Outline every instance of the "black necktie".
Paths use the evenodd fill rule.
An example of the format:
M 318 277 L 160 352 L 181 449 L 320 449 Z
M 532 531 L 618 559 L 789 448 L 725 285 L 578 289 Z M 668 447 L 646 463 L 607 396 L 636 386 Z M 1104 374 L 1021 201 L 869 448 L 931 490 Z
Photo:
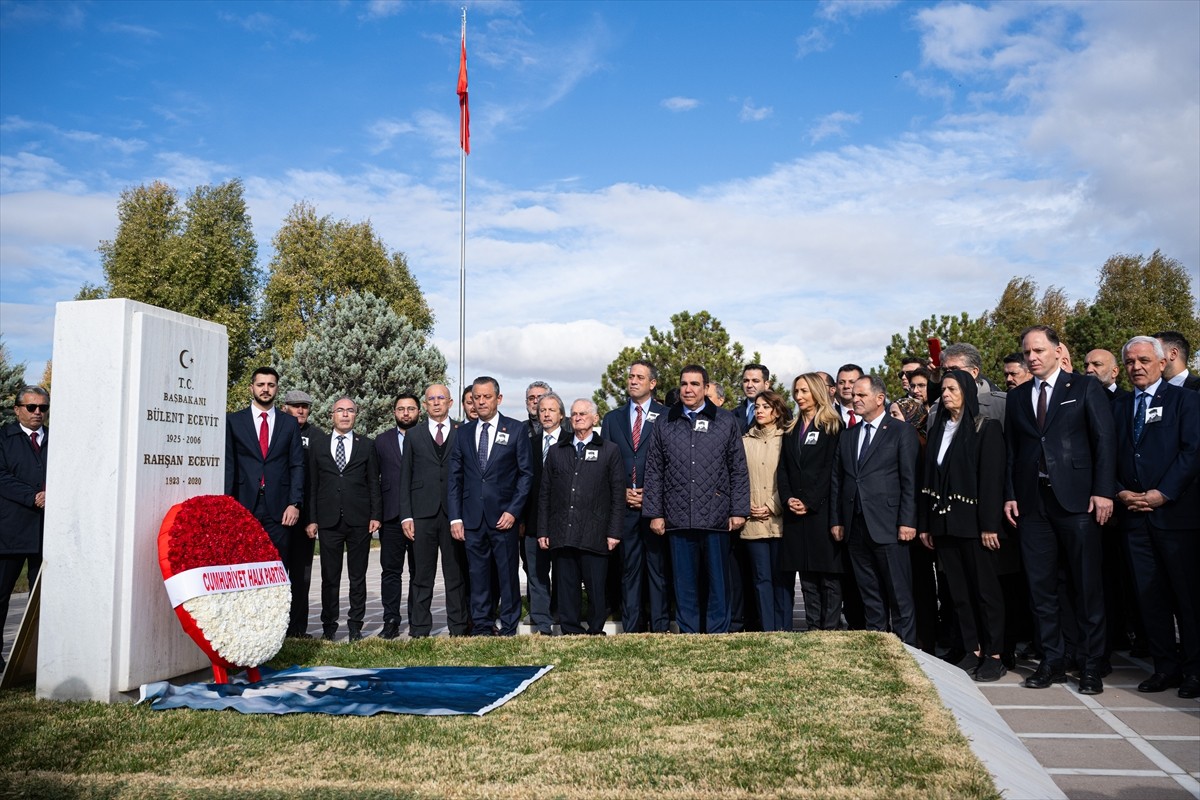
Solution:
M 1139 443 L 1145 428 L 1145 422 L 1147 407 L 1148 394 L 1144 392 L 1140 392 L 1138 398 L 1137 405 L 1134 413 L 1133 428 L 1133 436 L 1135 444 Z
M 867 453 L 871 442 L 871 437 L 872 425 L 869 423 L 865 423 L 863 427 L 862 440 L 862 444 L 859 455 L 858 464 L 861 465 L 865 459 Z

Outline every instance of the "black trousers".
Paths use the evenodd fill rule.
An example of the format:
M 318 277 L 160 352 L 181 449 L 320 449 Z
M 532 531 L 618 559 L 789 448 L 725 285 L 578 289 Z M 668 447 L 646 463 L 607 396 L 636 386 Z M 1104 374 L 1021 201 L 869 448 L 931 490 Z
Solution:
M 847 534 L 848 552 L 862 598 L 867 630 L 892 631 L 905 643 L 913 646 L 917 645 L 911 573 L 911 560 L 908 550 L 910 544 L 898 541 L 881 544 L 871 540 L 864 517 L 857 512 Z
M 998 575 L 999 553 L 983 547 L 980 537 L 971 538 L 948 535 L 936 538 L 936 553 L 944 572 L 953 604 L 964 650 L 969 652 L 978 649 L 982 656 L 1000 655 L 1004 646 L 1004 624 L 1005 618 L 1004 597 Z M 1011 542 L 1001 541 L 1001 547 L 1011 546 Z
M 1200 530 L 1165 530 L 1152 528 L 1146 514 L 1134 516 L 1132 527 L 1126 527 L 1127 544 L 1141 611 L 1155 672 L 1170 674 L 1181 672 L 1187 675 L 1200 675 L 1200 579 L 1195 570 L 1200 561 Z M 1179 646 L 1176 646 L 1176 625 L 1178 626 Z
M 1063 588 L 1074 611 L 1072 617 L 1078 638 L 1074 643 L 1075 657 L 1083 669 L 1099 671 L 1105 658 L 1105 623 L 1102 575 L 1102 551 L 1100 527 L 1089 513 L 1071 513 L 1062 508 L 1048 484 L 1042 484 L 1035 507 L 1020 509 L 1020 540 L 1029 586 L 1031 608 L 1046 661 L 1053 666 L 1065 668 L 1067 651 L 1060 614 L 1060 568 L 1065 579 Z
M 410 582 L 410 593 L 408 608 L 411 626 L 412 611 L 411 582 L 413 574 L 413 564 L 410 540 L 404 535 L 399 518 L 382 522 L 380 531 L 381 599 L 384 623 L 400 624 L 404 618 L 401 612 L 401 603 L 403 596 L 403 574 L 407 556 Z
M 842 575 L 837 573 L 811 572 L 800 572 L 800 583 L 803 599 L 807 630 L 835 630 L 839 629 L 843 606 Z M 791 609 L 785 623 L 785 630 L 792 630 Z
M 349 598 L 348 627 L 350 631 L 360 631 L 365 617 L 366 595 L 366 575 L 369 559 L 371 536 L 366 526 L 351 527 L 342 520 L 336 527 L 320 528 L 318 534 L 321 547 L 320 556 L 322 584 L 321 593 L 322 602 L 321 619 L 324 632 L 330 635 L 337 630 L 340 613 L 340 590 L 343 556 L 345 552 L 349 578 Z
M 12 593 L 23 566 L 28 562 L 27 578 L 31 589 L 38 574 L 42 561 L 42 554 L 8 554 L 0 555 L 0 648 L 3 644 L 3 635 L 2 626 L 7 617 Z
M 308 538 L 303 525 L 292 526 L 288 554 L 288 561 L 284 562 L 289 574 L 292 590 L 292 598 L 288 630 L 290 636 L 307 632 L 310 610 L 309 597 L 316 540 Z
M 452 538 L 448 519 L 444 510 L 440 510 L 436 517 L 414 519 L 415 537 L 412 544 L 409 599 L 410 637 L 430 636 L 433 622 L 431 610 L 437 568 L 440 554 L 449 632 L 453 636 L 467 636 L 471 631 L 467 577 L 467 558 L 464 544 Z
M 555 549 L 552 553 L 554 582 L 557 595 L 561 631 L 565 634 L 579 634 L 604 635 L 604 627 L 607 614 L 606 587 L 609 555 L 567 547 Z M 588 592 L 588 611 L 585 630 L 584 621 L 581 584 Z

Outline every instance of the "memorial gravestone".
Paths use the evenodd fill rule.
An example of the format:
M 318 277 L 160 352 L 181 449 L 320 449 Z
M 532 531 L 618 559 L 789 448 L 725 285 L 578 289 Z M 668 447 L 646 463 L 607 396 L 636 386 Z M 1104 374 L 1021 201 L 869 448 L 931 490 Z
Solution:
M 147 682 L 171 678 L 206 667 L 208 659 L 180 629 L 158 567 L 157 536 L 164 515 L 174 504 L 200 494 L 222 494 L 228 341 L 224 326 L 125 299 L 60 302 L 56 311 L 53 358 L 54 454 L 48 463 L 44 566 L 38 651 L 37 696 L 45 698 L 115 701 Z

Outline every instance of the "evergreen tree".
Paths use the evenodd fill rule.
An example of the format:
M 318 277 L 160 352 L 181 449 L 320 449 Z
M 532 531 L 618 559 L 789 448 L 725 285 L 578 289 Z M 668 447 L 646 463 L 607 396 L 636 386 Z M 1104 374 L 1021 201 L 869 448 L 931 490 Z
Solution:
M 601 376 L 600 387 L 592 396 L 602 414 L 626 401 L 625 387 L 627 371 L 631 363 L 642 358 L 655 366 L 660 374 L 656 396 L 661 400 L 669 389 L 677 387 L 682 367 L 698 363 L 708 371 L 710 380 L 721 384 L 727 393 L 727 406 L 736 403 L 741 394 L 741 376 L 746 360 L 743 344 L 732 342 L 722 323 L 705 310 L 694 315 L 686 310 L 671 316 L 672 329 L 662 332 L 652 325 L 649 334 L 638 347 L 624 347 Z M 790 398 L 790 394 L 772 375 L 772 388 Z M 755 352 L 749 362 L 761 363 L 761 355 Z
M 392 411 L 394 397 L 403 390 L 419 395 L 428 384 L 446 381 L 446 359 L 438 349 L 427 342 L 425 334 L 396 312 L 387 301 L 373 295 L 354 292 L 339 298 L 323 309 L 302 339 L 295 344 L 292 357 L 280 362 L 281 383 L 280 395 L 291 389 L 300 389 L 313 395 L 312 421 L 328 431 L 333 406 L 339 396 L 346 395 L 354 399 L 360 408 L 355 429 L 372 437 L 396 424 Z
M 0 425 L 7 425 L 16 421 L 15 413 L 13 409 L 18 391 L 26 385 L 24 375 L 27 364 L 10 362 L 7 348 L 4 344 L 0 334 Z

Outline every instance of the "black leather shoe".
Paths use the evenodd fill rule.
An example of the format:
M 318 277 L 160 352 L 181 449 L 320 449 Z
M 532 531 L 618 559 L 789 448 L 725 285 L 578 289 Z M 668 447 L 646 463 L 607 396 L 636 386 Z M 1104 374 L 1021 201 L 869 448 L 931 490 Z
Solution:
M 321 638 L 325 641 L 334 641 L 336 631 L 325 630 Z
M 1188 675 L 1184 677 L 1177 694 L 1181 698 L 1190 699 L 1200 697 L 1200 675 Z
M 1044 660 L 1036 671 L 1025 679 L 1022 684 L 1025 688 L 1042 689 L 1047 688 L 1053 684 L 1066 682 L 1067 678 L 1065 671 L 1061 667 L 1053 667 Z
M 395 623 L 385 623 L 381 632 L 379 638 L 386 640 L 391 640 L 396 639 L 399 635 L 399 626 Z
M 286 635 L 290 638 L 301 639 L 313 639 L 314 637 L 310 634 L 305 631 L 294 631 Z
M 348 640 L 351 642 L 357 642 L 363 640 L 364 636 L 361 630 L 355 630 L 353 629 L 349 631 Z
M 1183 682 L 1183 676 L 1177 673 L 1173 674 L 1160 673 L 1156 672 L 1138 685 L 1137 691 L 1143 693 L 1158 693 L 1170 688 L 1179 687 Z
M 1097 671 L 1084 669 L 1081 673 L 1079 684 L 1079 693 L 1086 695 L 1097 695 L 1103 692 L 1103 686 L 1101 677 Z

